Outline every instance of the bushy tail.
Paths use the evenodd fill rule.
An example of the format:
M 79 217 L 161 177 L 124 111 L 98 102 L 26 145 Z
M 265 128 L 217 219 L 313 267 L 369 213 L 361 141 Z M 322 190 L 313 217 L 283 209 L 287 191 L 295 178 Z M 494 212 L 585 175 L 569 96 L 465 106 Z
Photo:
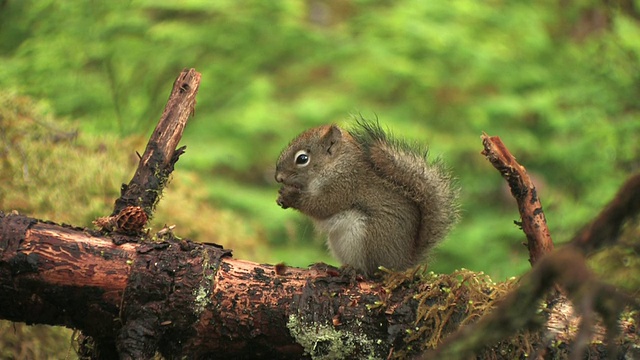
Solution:
M 382 177 L 403 190 L 409 198 L 415 202 L 421 213 L 421 223 L 416 246 L 417 250 L 421 255 L 425 255 L 432 247 L 442 240 L 455 223 L 459 220 L 459 212 L 458 199 L 459 190 L 443 163 L 437 159 L 429 163 L 427 159 L 428 152 L 426 147 L 408 144 L 385 133 L 378 123 L 365 120 L 361 118 L 357 120 L 357 126 L 351 131 L 351 135 L 361 144 L 375 171 Z

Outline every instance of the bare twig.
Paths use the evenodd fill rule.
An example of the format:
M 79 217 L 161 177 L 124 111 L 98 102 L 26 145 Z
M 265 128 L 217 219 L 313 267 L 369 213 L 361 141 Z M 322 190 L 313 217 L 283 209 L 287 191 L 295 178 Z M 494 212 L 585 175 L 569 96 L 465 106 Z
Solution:
M 584 351 L 593 333 L 594 314 L 599 313 L 606 324 L 614 324 L 614 326 L 607 326 L 609 355 L 618 352 L 614 340 L 620 329 L 616 321 L 625 305 L 634 302 L 631 298 L 614 287 L 598 280 L 588 268 L 581 254 L 570 247 L 564 247 L 558 251 L 542 258 L 522 280 L 520 286 L 508 295 L 493 312 L 483 318 L 476 324 L 461 328 L 433 350 L 424 354 L 420 359 L 465 359 L 472 355 L 477 354 L 483 349 L 524 330 L 537 331 L 544 325 L 544 318 L 538 311 L 540 302 L 556 283 L 565 289 L 575 306 L 577 312 L 583 319 L 571 351 L 572 358 L 583 358 Z M 541 344 L 537 344 L 539 350 Z
M 631 177 L 621 188 L 618 193 L 597 218 L 576 235 L 569 245 L 552 254 L 553 245 L 535 188 L 523 166 L 518 163 L 498 137 L 490 137 L 484 134 L 482 138 L 484 147 L 483 153 L 507 180 L 517 201 L 522 218 L 522 226 L 529 241 L 530 258 L 533 268 L 521 281 L 519 288 L 508 295 L 493 312 L 472 326 L 461 328 L 435 349 L 422 355 L 422 359 L 450 358 L 463 359 L 478 353 L 484 348 L 524 330 L 540 330 L 545 320 L 538 313 L 539 303 L 558 285 L 572 302 L 576 312 L 582 319 L 572 345 L 570 355 L 571 359 L 582 359 L 592 337 L 596 314 L 600 315 L 607 332 L 607 355 L 614 358 L 620 349 L 616 347 L 615 338 L 621 332 L 617 321 L 626 304 L 638 306 L 638 301 L 608 284 L 599 280 L 589 269 L 584 258 L 584 254 L 615 242 L 625 222 L 640 213 L 640 174 Z M 538 345 L 538 352 L 542 354 L 545 350 Z
M 521 226 L 528 240 L 527 245 L 530 256 L 529 262 L 533 265 L 544 255 L 552 252 L 554 248 L 553 242 L 547 226 L 545 217 L 540 200 L 535 187 L 525 168 L 517 162 L 515 158 L 508 150 L 499 137 L 496 136 L 492 137 L 483 132 L 482 139 L 484 149 L 482 153 L 502 175 L 507 181 L 510 187 L 511 191 L 517 202 L 522 222 Z

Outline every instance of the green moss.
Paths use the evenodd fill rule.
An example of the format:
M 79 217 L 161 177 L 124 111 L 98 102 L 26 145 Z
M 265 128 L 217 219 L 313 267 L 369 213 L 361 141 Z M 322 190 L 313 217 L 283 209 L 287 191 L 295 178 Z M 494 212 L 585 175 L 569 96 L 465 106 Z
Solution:
M 593 269 L 609 283 L 628 291 L 633 292 L 640 288 L 640 255 L 637 245 L 640 234 L 640 219 L 629 222 L 624 228 L 617 243 L 613 246 L 608 247 L 596 253 L 590 257 L 589 262 Z
M 209 305 L 211 301 L 210 292 L 213 286 L 215 271 L 207 274 L 207 270 L 209 270 L 210 263 L 210 259 L 207 252 L 202 252 L 203 259 L 203 263 L 202 265 L 203 269 L 202 280 L 199 286 L 194 291 L 195 300 L 195 304 L 194 313 L 199 314 Z
M 50 359 L 55 358 L 76 359 L 75 349 L 72 344 L 72 330 L 62 327 L 58 327 L 42 325 L 27 326 L 23 323 L 13 323 L 9 321 L 0 320 L 0 358 L 5 359 Z
M 304 316 L 298 315 L 290 315 L 287 327 L 294 338 L 304 349 L 306 354 L 310 355 L 313 360 L 346 359 L 350 358 L 371 359 L 377 359 L 382 357 L 376 355 L 376 345 L 381 343 L 375 339 L 371 339 L 364 334 L 346 330 L 340 330 L 329 324 L 325 324 L 307 320 Z M 352 328 L 357 328 L 361 325 L 357 322 Z
M 420 344 L 420 349 L 434 348 L 441 342 L 448 329 L 471 323 L 490 310 L 498 299 L 502 298 L 515 285 L 515 279 L 500 283 L 493 282 L 490 277 L 481 272 L 477 273 L 466 269 L 457 270 L 450 274 L 436 274 L 432 272 L 427 272 L 424 265 L 402 272 L 387 271 L 383 282 L 387 293 L 391 293 L 400 286 L 409 287 L 415 290 L 414 300 L 418 301 L 414 328 L 405 330 L 404 344 Z M 401 349 L 394 353 L 394 358 L 403 358 L 407 356 L 408 349 Z M 464 314 L 464 319 L 454 318 L 454 314 Z

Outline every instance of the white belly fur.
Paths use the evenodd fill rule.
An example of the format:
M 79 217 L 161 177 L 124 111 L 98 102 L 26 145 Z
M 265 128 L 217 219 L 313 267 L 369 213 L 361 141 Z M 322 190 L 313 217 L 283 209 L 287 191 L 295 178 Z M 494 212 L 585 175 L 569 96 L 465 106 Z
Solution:
M 347 264 L 357 268 L 362 268 L 366 267 L 365 260 L 366 257 L 364 253 L 365 249 L 363 242 L 365 241 L 365 234 L 366 216 L 357 210 L 346 210 L 323 220 L 314 220 L 317 229 L 323 233 L 327 234 L 327 240 L 328 246 L 334 256 L 343 264 Z

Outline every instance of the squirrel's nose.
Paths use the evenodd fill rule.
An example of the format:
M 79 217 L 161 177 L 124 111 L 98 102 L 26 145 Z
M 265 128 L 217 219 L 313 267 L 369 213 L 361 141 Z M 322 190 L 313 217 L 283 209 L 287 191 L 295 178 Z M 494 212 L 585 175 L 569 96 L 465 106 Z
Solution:
M 275 175 L 275 179 L 278 183 L 282 183 L 285 179 L 285 176 L 281 173 L 276 173 Z

